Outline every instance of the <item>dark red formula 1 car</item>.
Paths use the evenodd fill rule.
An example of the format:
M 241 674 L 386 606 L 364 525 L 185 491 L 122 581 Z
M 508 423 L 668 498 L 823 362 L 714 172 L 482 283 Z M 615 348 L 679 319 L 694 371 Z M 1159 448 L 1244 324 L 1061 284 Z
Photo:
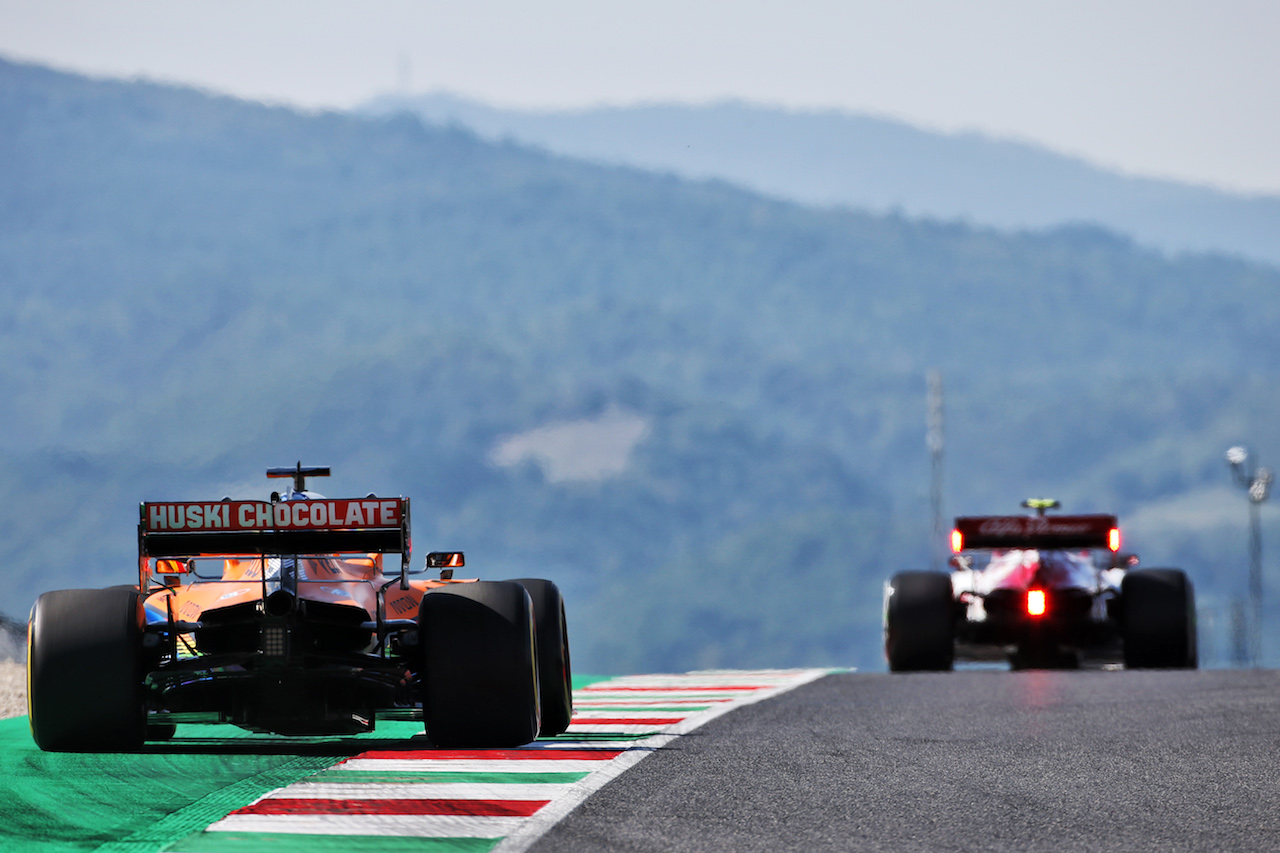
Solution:
M 173 735 L 177 723 L 230 723 L 253 731 L 292 735 L 342 735 L 372 730 L 377 719 L 422 720 L 432 743 L 453 746 L 514 746 L 567 729 L 571 714 L 571 672 L 564 607 L 559 589 L 549 580 L 482 581 L 453 578 L 464 557 L 460 552 L 428 553 L 424 569 L 440 573 L 432 578 L 410 578 L 409 499 L 375 497 L 332 500 L 305 489 L 305 477 L 327 476 L 330 470 L 299 465 L 267 473 L 292 480 L 292 487 L 263 501 L 159 502 L 139 506 L 139 584 L 112 588 L 53 591 L 39 597 L 29 619 L 29 714 L 34 740 L 45 751 L 129 750 Z M 383 555 L 399 555 L 398 564 L 383 571 Z
M 1125 667 L 1195 668 L 1197 664 L 1194 589 L 1183 571 L 1175 569 L 1136 569 L 1137 557 L 1120 554 L 1120 532 L 1115 515 L 1047 515 L 1057 501 L 1037 500 L 1022 504 L 1037 511 L 1032 515 L 957 518 L 952 535 L 952 573 L 913 571 L 898 573 L 885 585 L 885 651 L 891 671 L 950 670 L 955 662 L 1008 661 L 1015 668 L 1071 668 L 1086 663 L 1123 663 Z

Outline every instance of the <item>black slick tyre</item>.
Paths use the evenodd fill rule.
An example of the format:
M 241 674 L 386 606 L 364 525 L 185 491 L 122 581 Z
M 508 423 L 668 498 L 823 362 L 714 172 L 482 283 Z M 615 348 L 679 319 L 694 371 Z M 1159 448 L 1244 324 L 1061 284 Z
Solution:
M 145 735 L 145 740 L 150 741 L 158 742 L 171 740 L 176 734 L 176 724 L 151 724 L 146 726 Z
M 1197 668 L 1198 662 L 1194 593 L 1192 584 L 1181 569 L 1142 569 L 1127 572 L 1121 583 L 1123 653 L 1126 668 Z
M 544 579 L 516 579 L 530 595 L 535 619 L 539 680 L 539 695 L 541 724 L 540 735 L 549 736 L 561 734 L 569 728 L 572 716 L 572 680 L 567 625 L 562 595 L 555 583 Z
M 102 589 L 51 591 L 40 596 L 31 612 L 28 634 L 28 710 L 33 739 L 42 750 L 63 752 L 133 751 L 141 747 L 147 730 L 142 695 L 143 682 L 139 593 L 132 587 Z
M 950 575 L 938 572 L 909 571 L 896 574 L 890 581 L 885 608 L 885 649 L 890 671 L 897 672 L 951 670 L 954 662 L 954 602 Z
M 538 696 L 533 607 L 530 596 L 518 582 L 481 581 L 455 584 L 433 589 L 423 596 L 418 617 L 421 655 L 419 673 L 423 698 L 423 713 L 427 737 L 437 746 L 477 748 L 518 746 L 535 740 L 539 730 Z

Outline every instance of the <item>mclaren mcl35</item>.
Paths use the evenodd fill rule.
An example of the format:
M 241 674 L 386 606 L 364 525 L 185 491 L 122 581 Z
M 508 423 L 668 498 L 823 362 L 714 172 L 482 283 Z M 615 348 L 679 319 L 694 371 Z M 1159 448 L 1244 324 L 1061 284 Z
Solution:
M 140 504 L 138 581 L 134 585 L 46 592 L 36 601 L 29 620 L 29 720 L 38 747 L 53 751 L 131 750 L 172 737 L 179 723 L 229 723 L 255 732 L 315 736 L 368 732 L 382 719 L 422 720 L 426 737 L 437 746 L 507 747 L 566 731 L 572 711 L 570 659 L 563 599 L 557 586 L 545 578 L 498 581 L 454 578 L 464 559 L 462 552 L 429 552 L 418 572 L 410 572 L 410 501 L 403 497 L 327 498 L 306 488 L 306 477 L 329 476 L 329 469 L 300 465 L 267 471 L 292 486 L 263 501 L 149 502 Z M 384 569 L 387 554 L 401 559 Z

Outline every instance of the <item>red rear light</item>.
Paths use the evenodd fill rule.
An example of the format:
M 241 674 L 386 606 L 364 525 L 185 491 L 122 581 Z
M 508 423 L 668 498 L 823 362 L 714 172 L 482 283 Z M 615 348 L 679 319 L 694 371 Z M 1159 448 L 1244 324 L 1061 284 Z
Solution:
M 1045 590 L 1028 590 L 1026 601 L 1027 614 L 1034 617 L 1039 617 L 1044 616 L 1047 611 L 1047 599 Z
M 954 529 L 951 533 L 951 548 L 954 553 L 959 553 L 963 548 L 963 536 L 959 529 Z
M 1119 528 L 1110 528 L 1108 535 L 1108 547 L 1113 552 L 1119 552 L 1121 545 L 1121 533 Z

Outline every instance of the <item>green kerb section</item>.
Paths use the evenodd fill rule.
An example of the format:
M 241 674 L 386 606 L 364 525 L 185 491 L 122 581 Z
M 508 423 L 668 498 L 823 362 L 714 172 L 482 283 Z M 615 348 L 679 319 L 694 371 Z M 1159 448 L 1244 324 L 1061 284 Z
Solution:
M 0 851 L 51 853 L 66 851 L 100 851 L 104 853 L 154 853 L 202 829 L 271 790 L 288 785 L 365 749 L 410 746 L 409 737 L 420 732 L 420 723 L 381 723 L 376 734 L 340 739 L 288 738 L 250 734 L 232 726 L 180 726 L 176 738 L 167 743 L 149 745 L 142 753 L 75 754 L 41 752 L 31 739 L 26 717 L 0 720 Z
M 96 853 L 151 853 L 186 835 L 200 830 L 234 810 L 249 804 L 267 791 L 292 783 L 333 762 L 333 757 L 297 757 L 215 791 L 188 805 L 117 841 L 109 842 L 96 848 Z
M 171 853 L 249 853 L 278 851 L 284 853 L 484 853 L 497 845 L 501 839 L 400 837 L 394 836 L 372 836 L 222 832 L 211 832 L 194 835 L 170 847 Z
M 71 754 L 42 752 L 32 742 L 26 717 L 0 720 L 0 852 L 17 851 L 24 853 L 156 853 L 160 851 L 307 850 L 319 853 L 330 850 L 393 851 L 488 851 L 497 843 L 490 839 L 438 839 L 201 832 L 204 828 L 268 792 L 332 767 L 343 759 L 366 750 L 421 747 L 410 740 L 421 733 L 421 723 L 382 721 L 374 734 L 343 738 L 289 738 L 251 734 L 232 726 L 180 726 L 173 741 L 148 745 L 143 752 L 126 754 Z M 575 782 L 583 773 L 506 774 L 414 773 L 377 773 L 353 775 L 356 771 L 330 771 L 322 775 L 329 781 L 405 782 L 414 781 L 496 782 L 509 781 Z M 574 675 L 574 689 L 609 680 L 612 676 Z M 599 739 L 640 739 L 646 735 L 620 735 Z

